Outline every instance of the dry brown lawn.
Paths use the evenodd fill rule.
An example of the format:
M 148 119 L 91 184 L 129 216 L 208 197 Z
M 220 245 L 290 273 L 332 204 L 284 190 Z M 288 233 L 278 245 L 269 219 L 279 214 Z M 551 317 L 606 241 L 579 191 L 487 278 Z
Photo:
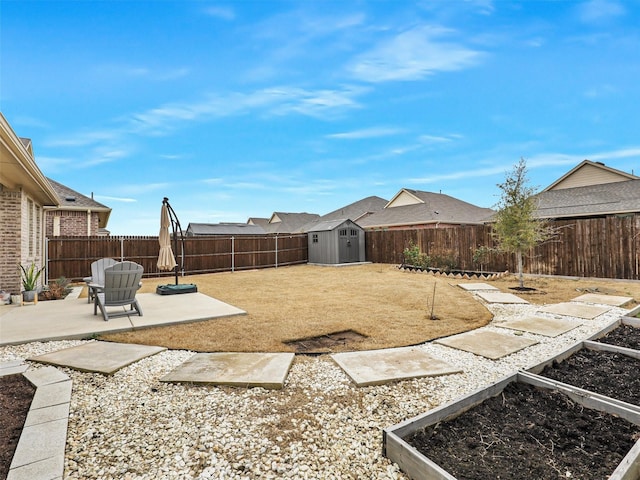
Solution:
M 395 265 L 369 264 L 343 267 L 325 267 L 305 265 L 228 273 L 209 274 L 180 278 L 180 283 L 196 283 L 200 292 L 245 310 L 247 315 L 100 336 L 103 340 L 164 346 L 170 348 L 205 352 L 226 351 L 264 351 L 279 352 L 296 351 L 289 341 L 325 335 L 350 329 L 366 337 L 361 341 L 331 348 L 331 351 L 376 349 L 412 345 L 487 325 L 492 317 L 489 311 L 469 293 L 458 287 L 458 283 L 470 281 L 400 271 Z M 640 282 L 632 282 L 531 277 L 524 284 L 537 290 L 530 293 L 517 293 L 533 303 L 540 304 L 567 301 L 585 292 L 598 292 L 640 298 Z M 509 277 L 489 282 L 506 293 L 517 284 L 515 277 Z M 154 292 L 157 284 L 172 283 L 172 279 L 144 279 L 141 292 Z M 430 319 L 432 306 L 436 320 Z

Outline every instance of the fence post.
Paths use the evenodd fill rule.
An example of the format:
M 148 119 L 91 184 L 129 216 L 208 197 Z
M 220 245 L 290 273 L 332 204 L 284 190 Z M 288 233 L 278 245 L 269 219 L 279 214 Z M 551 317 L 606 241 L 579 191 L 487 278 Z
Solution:
M 231 238 L 231 271 L 234 272 L 235 270 L 235 239 L 233 235 Z
M 275 268 L 279 267 L 278 266 L 278 235 L 276 232 L 275 239 Z
M 124 260 L 124 237 L 120 236 L 122 237 L 119 237 L 121 250 L 121 262 L 125 261 Z

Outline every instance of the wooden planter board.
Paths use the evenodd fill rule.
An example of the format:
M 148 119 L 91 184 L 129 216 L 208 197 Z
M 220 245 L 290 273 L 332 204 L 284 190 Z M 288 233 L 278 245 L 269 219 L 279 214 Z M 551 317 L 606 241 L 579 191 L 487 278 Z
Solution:
M 559 354 L 544 361 L 526 370 L 525 375 L 528 373 L 544 379 L 551 384 L 558 387 L 569 388 L 582 395 L 587 395 L 599 400 L 619 406 L 640 413 L 640 405 L 635 405 L 610 397 L 548 378 L 540 376 L 539 375 L 546 367 L 551 365 L 555 362 L 561 362 L 567 359 L 574 354 L 583 349 L 587 349 L 597 351 L 603 351 L 617 353 L 628 356 L 633 358 L 640 359 L 640 351 L 628 348 L 593 341 L 585 340 L 574 345 Z M 631 418 L 623 417 L 632 421 Z
M 626 318 L 637 321 L 640 321 L 640 319 L 637 317 L 640 313 L 640 304 L 639 306 L 633 309 L 626 314 L 624 318 Z
M 511 382 L 519 382 L 562 392 L 576 402 L 588 408 L 619 416 L 635 424 L 640 426 L 640 409 L 633 409 L 598 398 L 585 391 L 569 386 L 552 382 L 540 376 L 523 372 L 518 372 L 472 394 L 396 425 L 383 430 L 383 455 L 399 465 L 400 469 L 414 480 L 456 480 L 456 478 L 443 469 L 408 443 L 404 439 L 423 428 L 452 419 L 490 398 L 499 395 Z M 640 475 L 640 440 L 638 440 L 624 458 L 608 480 L 637 480 Z

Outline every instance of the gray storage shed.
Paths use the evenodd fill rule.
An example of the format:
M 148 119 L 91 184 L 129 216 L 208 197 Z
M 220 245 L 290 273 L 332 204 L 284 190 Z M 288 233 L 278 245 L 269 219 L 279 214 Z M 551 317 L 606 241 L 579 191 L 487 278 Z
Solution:
M 361 262 L 365 262 L 365 234 L 361 226 L 348 219 L 322 221 L 308 228 L 308 251 L 309 263 L 326 264 L 337 264 Z

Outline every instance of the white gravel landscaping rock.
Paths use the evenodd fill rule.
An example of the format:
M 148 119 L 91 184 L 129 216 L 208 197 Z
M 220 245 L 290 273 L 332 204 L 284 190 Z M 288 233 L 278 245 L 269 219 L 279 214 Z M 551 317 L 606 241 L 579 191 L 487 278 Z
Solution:
M 496 361 L 433 343 L 421 345 L 426 352 L 464 370 L 462 374 L 409 380 L 378 386 L 357 388 L 328 355 L 314 357 L 296 356 L 283 390 L 250 389 L 161 383 L 159 379 L 193 355 L 190 351 L 166 351 L 144 359 L 109 376 L 62 369 L 73 381 L 73 386 L 65 462 L 65 478 L 70 479 L 329 479 L 406 479 L 397 466 L 382 456 L 382 429 L 400 422 L 483 387 L 516 371 L 536 364 L 594 333 L 628 311 L 620 308 L 614 308 L 605 314 L 555 338 L 523 333 L 523 337 L 535 339 L 538 344 Z M 0 362 L 26 358 L 85 343 L 81 341 L 59 341 L 0 347 Z M 536 305 L 494 305 L 487 306 L 496 316 L 487 329 L 509 333 L 497 326 L 508 319 L 536 313 Z

